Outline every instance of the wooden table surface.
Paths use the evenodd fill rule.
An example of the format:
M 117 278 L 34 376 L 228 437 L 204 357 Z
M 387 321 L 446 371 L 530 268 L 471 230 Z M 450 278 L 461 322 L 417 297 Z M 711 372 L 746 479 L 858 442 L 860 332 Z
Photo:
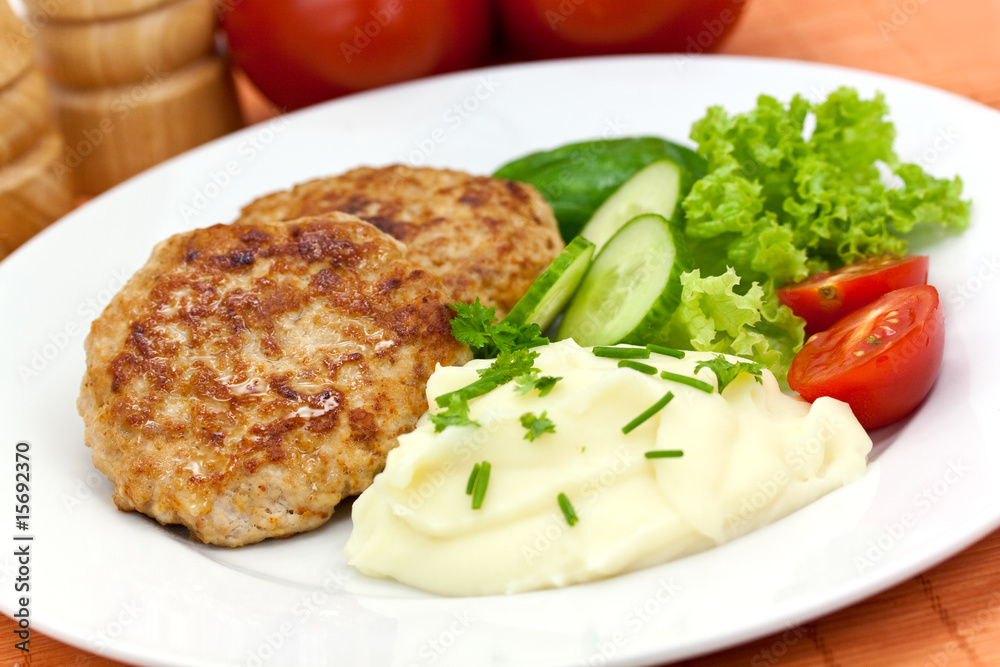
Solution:
M 1000 0 L 752 0 L 735 32 L 720 51 L 724 53 L 778 57 L 844 65 L 893 75 L 942 88 L 1000 109 Z M 912 665 L 933 667 L 1000 664 L 1000 530 L 942 564 L 898 586 L 861 603 L 806 624 L 723 652 L 681 663 L 693 667 L 741 665 L 760 666 Z M 113 667 L 123 664 L 67 646 L 33 631 L 28 655 L 14 648 L 13 621 L 0 616 L 0 665 Z M 250 96 L 243 96 L 252 117 L 259 117 L 268 111 Z

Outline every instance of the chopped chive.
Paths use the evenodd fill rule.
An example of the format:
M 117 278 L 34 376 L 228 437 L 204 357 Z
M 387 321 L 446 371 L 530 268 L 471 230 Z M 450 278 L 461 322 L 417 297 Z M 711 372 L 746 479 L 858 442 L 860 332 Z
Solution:
M 707 393 L 711 393 L 715 390 L 711 384 L 699 379 L 674 373 L 667 371 L 662 371 L 660 375 L 663 379 L 670 380 L 698 389 Z
M 674 397 L 673 393 L 668 391 L 665 395 L 654 404 L 622 428 L 623 433 L 627 434 L 639 426 L 668 404 Z
M 626 359 L 619 361 L 618 366 L 630 368 L 648 375 L 652 375 L 656 373 L 657 369 L 650 365 Z
M 685 354 L 683 351 L 663 346 L 653 344 L 649 344 L 645 347 L 651 352 L 680 359 L 684 358 Z
M 633 347 L 603 347 L 599 346 L 593 348 L 592 352 L 595 356 L 608 358 L 627 359 L 645 359 L 649 358 L 650 354 L 649 350 L 645 348 Z
M 568 524 L 572 527 L 578 522 L 578 518 L 570 501 L 564 493 L 559 493 L 557 499 L 560 507 L 565 517 Z
M 490 474 L 491 464 L 484 460 L 479 466 L 479 471 L 476 477 L 472 494 L 472 509 L 480 509 L 486 492 Z
M 475 483 L 480 471 L 481 467 L 479 463 L 476 463 L 473 468 L 469 477 L 466 488 L 466 495 L 472 495 Z
M 649 459 L 662 458 L 677 458 L 683 456 L 683 451 L 679 450 L 654 450 L 645 452 L 644 456 Z
M 500 385 L 495 380 L 487 378 L 481 378 L 460 389 L 438 396 L 435 400 L 439 407 L 445 407 L 454 400 L 465 401 L 487 394 Z

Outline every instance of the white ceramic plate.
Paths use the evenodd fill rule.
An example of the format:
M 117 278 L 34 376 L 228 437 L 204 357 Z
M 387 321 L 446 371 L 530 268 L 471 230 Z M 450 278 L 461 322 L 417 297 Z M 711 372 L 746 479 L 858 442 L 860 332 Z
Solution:
M 462 73 L 355 96 L 244 130 L 157 167 L 75 211 L 0 264 L 0 338 L 3 346 L 0 436 L 0 525 L 2 612 L 15 613 L 14 444 L 30 442 L 32 484 L 30 606 L 32 626 L 66 642 L 118 659 L 150 665 L 648 665 L 704 653 L 798 624 L 895 584 L 955 553 L 1000 524 L 1000 415 L 995 378 L 1000 200 L 996 186 L 995 150 L 1000 144 L 1000 114 L 963 99 L 908 82 L 834 67 L 746 58 L 664 56 L 551 62 Z M 786 99 L 798 91 L 817 100 L 844 83 L 867 95 L 884 91 L 899 131 L 898 152 L 943 177 L 960 172 L 975 203 L 973 224 L 966 234 L 932 245 L 931 276 L 946 304 L 948 340 L 941 376 L 928 401 L 912 419 L 880 434 L 866 478 L 753 535 L 695 557 L 594 584 L 510 597 L 444 599 L 356 575 L 340 553 L 350 529 L 349 507 L 341 508 L 326 527 L 308 534 L 233 550 L 200 546 L 138 514 L 119 513 L 110 501 L 111 485 L 93 469 L 74 404 L 85 363 L 81 344 L 92 319 L 126 278 L 144 262 L 154 244 L 172 233 L 235 218 L 240 206 L 266 192 L 359 165 L 407 161 L 487 173 L 518 155 L 575 140 L 650 133 L 685 140 L 690 126 L 711 104 L 744 111 L 762 91 Z

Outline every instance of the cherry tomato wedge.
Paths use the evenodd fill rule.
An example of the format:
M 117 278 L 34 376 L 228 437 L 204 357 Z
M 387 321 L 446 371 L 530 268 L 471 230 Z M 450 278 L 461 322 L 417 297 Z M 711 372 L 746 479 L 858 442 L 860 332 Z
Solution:
M 904 256 L 888 255 L 861 261 L 830 272 L 818 273 L 800 282 L 786 285 L 776 291 L 778 296 L 796 315 L 806 320 L 806 333 L 810 334 L 827 329 L 845 315 L 871 302 L 890 291 L 927 282 L 929 258 L 925 256 Z
M 895 290 L 841 319 L 832 327 L 810 337 L 792 362 L 788 375 L 788 385 L 810 402 L 821 396 L 829 396 L 848 403 L 863 426 L 872 429 L 893 423 L 913 411 L 928 394 L 937 376 L 943 355 L 944 335 L 944 318 L 937 289 L 928 285 L 918 285 Z

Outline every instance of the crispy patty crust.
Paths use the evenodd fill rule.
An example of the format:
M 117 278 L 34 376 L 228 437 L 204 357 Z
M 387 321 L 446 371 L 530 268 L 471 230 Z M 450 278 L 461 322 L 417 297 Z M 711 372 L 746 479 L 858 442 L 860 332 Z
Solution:
M 387 453 L 427 409 L 424 385 L 436 366 L 463 363 L 471 356 L 450 334 L 450 296 L 428 268 L 405 258 L 405 248 L 391 237 L 350 214 L 334 213 L 286 222 L 242 222 L 177 234 L 156 246 L 148 263 L 133 276 L 94 324 L 86 341 L 87 367 L 78 404 L 95 465 L 115 483 L 114 501 L 121 510 L 137 510 L 162 522 L 185 524 L 195 539 L 219 545 L 237 546 L 312 529 L 328 520 L 340 499 L 363 491 L 383 467 Z
M 471 303 L 477 297 L 487 306 L 495 306 L 498 318 L 507 313 L 564 247 L 556 221 L 548 204 L 532 185 L 449 170 L 396 165 L 379 168 L 362 167 L 337 176 L 315 180 L 258 199 L 243 209 L 241 221 L 284 220 L 338 210 L 359 216 L 408 246 L 408 258 L 436 272 L 457 300 Z

